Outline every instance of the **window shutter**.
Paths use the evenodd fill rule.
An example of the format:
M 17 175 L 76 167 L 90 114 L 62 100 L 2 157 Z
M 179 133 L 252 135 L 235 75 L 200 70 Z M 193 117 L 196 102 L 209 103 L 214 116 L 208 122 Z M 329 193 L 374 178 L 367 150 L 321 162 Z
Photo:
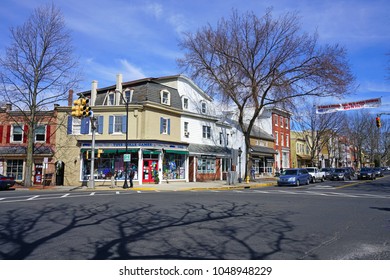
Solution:
M 167 122 L 167 130 L 169 136 L 170 134 L 170 119 L 168 119 Z
M 6 139 L 6 143 L 10 143 L 11 131 L 11 125 L 8 125 L 7 128 Z
M 51 128 L 50 125 L 46 125 L 46 143 L 49 144 L 50 142 L 50 135 L 51 137 L 50 132 Z
M 113 116 L 109 116 L 109 134 L 113 134 Z
M 3 127 L 1 124 L 0 129 L 0 143 L 2 143 L 3 139 Z
M 98 123 L 98 132 L 99 134 L 103 134 L 103 116 L 98 116 L 98 121 L 97 119 Z
M 126 116 L 122 116 L 122 133 L 126 133 L 127 129 L 127 116 L 125 115 Z
M 72 134 L 72 122 L 73 118 L 72 116 L 68 116 L 67 128 L 67 132 L 68 136 L 70 134 Z
M 163 122 L 164 120 L 161 116 L 160 121 L 160 134 L 164 133 L 163 132 Z
M 82 118 L 81 121 L 81 128 L 80 133 L 83 134 L 88 134 L 89 132 L 89 118 Z
M 27 142 L 28 132 L 28 126 L 26 125 L 24 125 L 23 132 L 23 143 L 26 143 Z

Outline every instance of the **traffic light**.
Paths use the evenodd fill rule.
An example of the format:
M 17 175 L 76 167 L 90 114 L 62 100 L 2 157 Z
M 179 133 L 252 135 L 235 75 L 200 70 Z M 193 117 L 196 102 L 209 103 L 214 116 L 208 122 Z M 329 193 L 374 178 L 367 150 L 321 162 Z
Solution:
M 103 150 L 102 149 L 98 149 L 97 157 L 100 158 L 102 153 L 103 153 Z
M 381 126 L 381 121 L 379 116 L 377 116 L 376 119 L 376 125 L 379 129 Z
M 85 98 L 82 98 L 82 116 L 85 117 L 89 117 L 93 115 L 93 112 L 90 106 L 89 105 L 89 99 Z
M 74 101 L 74 106 L 72 106 L 72 111 L 71 115 L 74 117 L 76 117 L 81 118 L 83 113 L 82 110 L 82 101 L 80 98 Z

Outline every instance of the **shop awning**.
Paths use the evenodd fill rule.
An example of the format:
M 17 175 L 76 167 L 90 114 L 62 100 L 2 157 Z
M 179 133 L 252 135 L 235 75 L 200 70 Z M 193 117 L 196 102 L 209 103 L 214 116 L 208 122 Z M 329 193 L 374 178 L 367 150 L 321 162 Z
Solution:
M 104 155 L 105 154 L 109 154 L 124 153 L 126 152 L 126 150 L 125 148 L 115 149 L 108 149 L 95 147 L 96 152 L 99 149 L 103 150 Z M 128 149 L 128 153 L 133 153 L 138 152 L 139 149 Z M 91 149 L 92 148 L 87 148 L 85 147 L 81 149 L 82 152 L 86 151 L 90 151 Z
M 159 150 L 143 150 L 143 154 L 159 154 L 162 152 Z
M 277 154 L 277 152 L 272 148 L 260 146 L 252 146 L 250 150 L 250 151 L 253 155 L 270 156 L 274 156 L 272 155 Z
M 190 153 L 193 154 L 209 155 L 221 157 L 231 157 L 231 149 L 224 147 L 215 146 L 198 144 L 189 144 L 188 148 Z
M 189 154 L 189 152 L 184 150 L 165 150 L 166 153 L 181 154 Z

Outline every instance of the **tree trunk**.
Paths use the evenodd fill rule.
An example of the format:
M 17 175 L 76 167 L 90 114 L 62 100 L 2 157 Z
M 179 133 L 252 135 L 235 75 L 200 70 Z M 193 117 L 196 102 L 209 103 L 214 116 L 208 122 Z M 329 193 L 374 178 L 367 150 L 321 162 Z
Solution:
M 29 121 L 28 128 L 27 144 L 26 159 L 25 171 L 24 182 L 24 186 L 27 187 L 31 187 L 33 182 L 32 181 L 33 177 L 32 175 L 33 163 L 33 159 L 34 139 L 34 130 Z

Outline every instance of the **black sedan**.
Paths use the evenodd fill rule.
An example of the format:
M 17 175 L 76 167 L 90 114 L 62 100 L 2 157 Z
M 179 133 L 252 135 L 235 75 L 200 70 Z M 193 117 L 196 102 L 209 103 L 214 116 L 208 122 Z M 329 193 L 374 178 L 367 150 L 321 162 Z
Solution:
M 331 173 L 330 178 L 330 180 L 343 180 L 343 181 L 347 179 L 351 180 L 352 179 L 352 175 L 349 170 L 348 168 L 337 168 Z
M 378 167 L 377 167 L 373 169 L 375 173 L 375 176 L 378 177 L 382 177 L 384 176 L 382 168 Z
M 369 179 L 374 180 L 376 176 L 375 173 L 374 169 L 366 167 L 363 168 L 362 167 L 358 174 L 358 179 L 360 180 L 365 179 Z
M 5 190 L 9 189 L 10 188 L 15 185 L 15 181 L 14 177 L 6 176 L 0 174 L 0 190 L 4 189 Z

